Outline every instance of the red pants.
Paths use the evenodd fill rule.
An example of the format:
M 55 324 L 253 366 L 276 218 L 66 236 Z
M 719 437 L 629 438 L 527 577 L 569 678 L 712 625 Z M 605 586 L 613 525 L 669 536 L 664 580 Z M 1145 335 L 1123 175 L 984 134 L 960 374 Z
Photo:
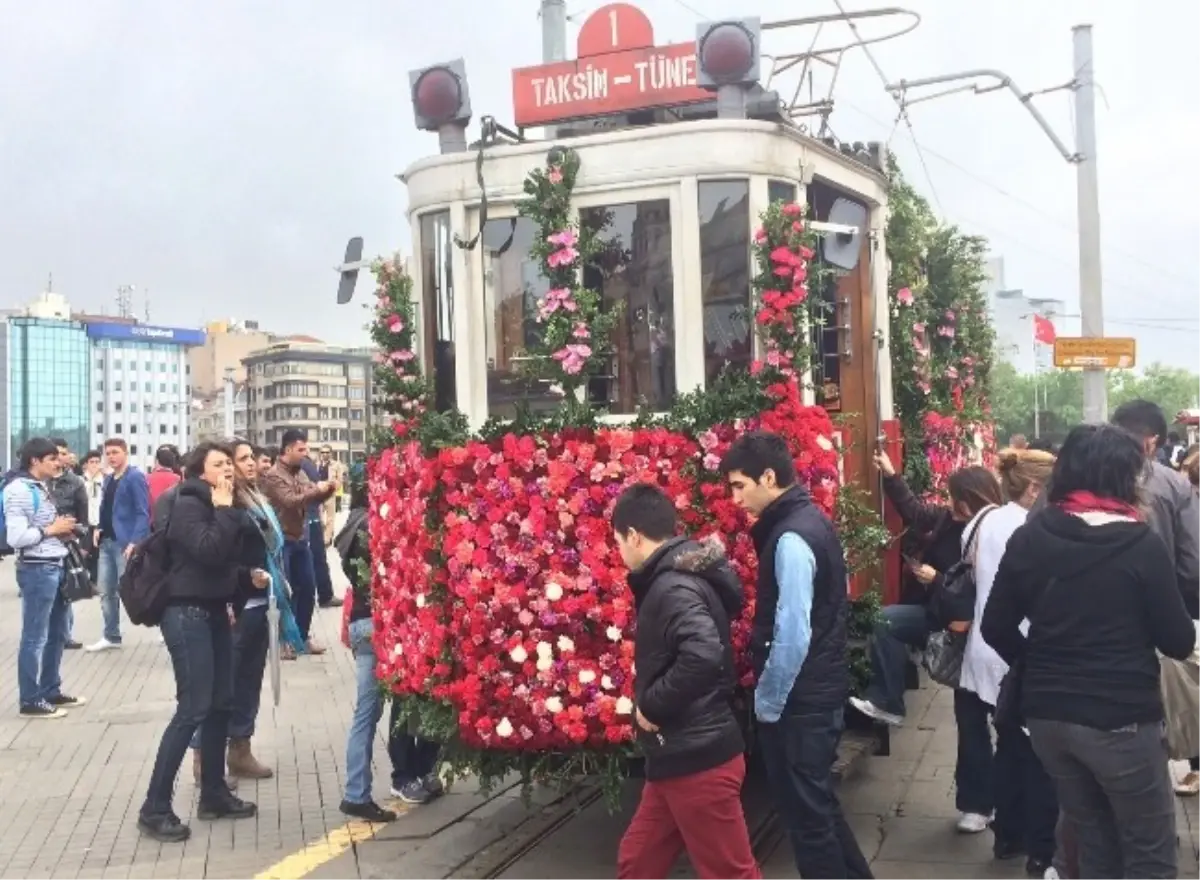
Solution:
M 740 793 L 745 774 L 745 759 L 740 755 L 720 766 L 688 776 L 659 781 L 647 781 L 635 814 L 620 843 L 618 855 L 618 877 L 622 880 L 660 880 L 667 877 L 681 851 L 686 849 L 697 876 L 703 880 L 714 878 L 758 880 L 762 876 L 751 849 Z

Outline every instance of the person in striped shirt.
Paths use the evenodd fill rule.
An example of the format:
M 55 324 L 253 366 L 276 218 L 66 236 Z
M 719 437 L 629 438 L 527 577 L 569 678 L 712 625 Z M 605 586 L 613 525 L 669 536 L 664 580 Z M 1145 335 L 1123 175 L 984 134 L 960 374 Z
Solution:
M 58 514 L 46 483 L 57 477 L 61 470 L 58 448 L 48 438 L 32 438 L 21 449 L 19 471 L 3 488 L 3 508 L 7 543 L 16 553 L 16 576 L 22 600 L 22 629 L 18 657 L 18 690 L 21 716 L 29 718 L 59 718 L 65 714 L 65 708 L 84 705 L 85 699 L 67 695 L 61 688 L 60 664 L 66 637 L 68 603 L 59 591 L 67 549 L 63 539 L 72 533 L 76 523 L 74 517 Z

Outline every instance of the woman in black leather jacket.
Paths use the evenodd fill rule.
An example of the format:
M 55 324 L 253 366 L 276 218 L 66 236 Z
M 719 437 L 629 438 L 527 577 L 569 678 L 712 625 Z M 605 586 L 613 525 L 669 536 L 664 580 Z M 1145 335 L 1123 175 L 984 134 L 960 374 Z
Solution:
M 232 644 L 227 606 L 238 593 L 244 534 L 250 524 L 244 512 L 234 507 L 232 456 L 224 446 L 203 442 L 191 454 L 167 520 L 163 525 L 170 562 L 167 584 L 171 598 L 160 625 L 171 658 L 176 682 L 177 708 L 162 737 L 146 797 L 137 822 L 142 833 L 164 842 L 186 841 L 191 831 L 170 808 L 174 783 L 195 729 L 201 727 L 202 780 L 197 815 L 201 819 L 253 817 L 257 807 L 234 796 L 224 781 L 224 754 L 232 691 Z M 265 587 L 265 575 L 257 571 L 257 580 Z

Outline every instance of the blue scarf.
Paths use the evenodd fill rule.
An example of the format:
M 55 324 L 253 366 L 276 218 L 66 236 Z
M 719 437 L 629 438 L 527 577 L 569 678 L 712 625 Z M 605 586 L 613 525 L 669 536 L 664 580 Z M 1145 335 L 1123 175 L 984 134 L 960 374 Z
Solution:
M 266 569 L 271 577 L 271 586 L 280 614 L 280 643 L 289 645 L 300 654 L 306 650 L 306 645 L 297 623 L 287 595 L 282 553 L 284 544 L 282 529 L 274 510 L 258 492 L 251 495 L 253 503 L 247 508 L 263 536 L 266 544 Z

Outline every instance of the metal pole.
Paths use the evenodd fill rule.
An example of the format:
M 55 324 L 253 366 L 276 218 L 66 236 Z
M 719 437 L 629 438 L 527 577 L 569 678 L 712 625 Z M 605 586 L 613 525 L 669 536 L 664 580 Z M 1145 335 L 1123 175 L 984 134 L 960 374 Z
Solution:
M 1077 136 L 1077 210 L 1082 336 L 1089 338 L 1104 337 L 1100 222 L 1095 121 L 1095 98 L 1091 25 L 1078 25 L 1073 30 L 1075 80 L 1074 103 Z M 1099 423 L 1108 419 L 1106 373 L 1103 369 L 1089 368 L 1083 372 L 1083 418 L 1086 423 Z
M 224 438 L 231 438 L 236 436 L 234 421 L 234 369 L 226 367 L 224 374 Z
M 543 63 L 564 62 L 567 58 L 567 23 L 566 0 L 541 0 L 540 13 L 542 32 Z M 558 135 L 558 127 L 548 126 L 543 130 L 546 137 L 552 139 Z

